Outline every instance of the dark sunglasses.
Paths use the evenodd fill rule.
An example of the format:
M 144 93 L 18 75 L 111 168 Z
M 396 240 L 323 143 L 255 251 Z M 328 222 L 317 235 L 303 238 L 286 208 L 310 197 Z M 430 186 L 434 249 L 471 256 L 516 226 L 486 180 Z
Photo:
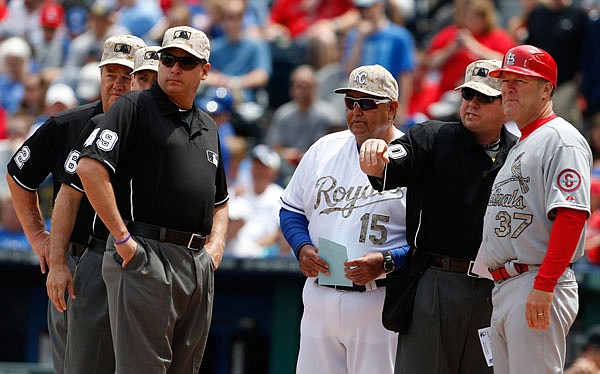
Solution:
M 161 63 L 169 68 L 174 66 L 178 62 L 181 69 L 186 70 L 192 70 L 200 64 L 204 64 L 207 62 L 204 60 L 200 60 L 194 57 L 182 57 L 174 56 L 169 54 L 161 53 L 160 58 Z
M 469 88 L 462 88 L 461 90 L 461 94 L 462 98 L 468 101 L 470 101 L 476 96 L 479 103 L 484 103 L 489 104 L 493 103 L 495 99 L 496 99 L 502 96 L 498 95 L 500 96 L 488 96 Z
M 359 98 L 345 97 L 344 99 L 346 108 L 352 111 L 357 104 L 361 110 L 365 111 L 372 110 L 377 108 L 379 104 L 385 103 L 389 103 L 391 101 L 388 99 L 383 99 L 363 98 Z

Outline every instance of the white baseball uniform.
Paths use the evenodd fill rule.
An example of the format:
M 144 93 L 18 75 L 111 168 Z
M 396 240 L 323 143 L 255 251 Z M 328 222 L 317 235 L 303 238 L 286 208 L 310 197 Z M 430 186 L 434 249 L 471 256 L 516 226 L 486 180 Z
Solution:
M 381 192 L 374 190 L 359 166 L 359 152 L 355 137 L 347 130 L 328 135 L 317 141 L 305 154 L 281 198 L 282 208 L 307 216 L 311 242 L 318 248 L 319 238 L 324 238 L 346 246 L 349 259 L 355 259 L 369 252 L 390 250 L 406 244 L 405 211 L 405 188 Z M 304 314 L 301 323 L 301 334 L 300 349 L 297 365 L 297 373 L 376 373 L 380 374 L 393 373 L 397 344 L 397 334 L 384 328 L 380 319 L 386 290 L 369 283 L 366 292 L 340 291 L 315 284 L 315 278 L 308 278 L 303 289 Z M 396 129 L 396 138 L 403 134 Z
M 572 270 L 568 267 L 559 280 L 555 289 L 549 327 L 544 332 L 529 328 L 525 316 L 526 300 L 533 287 L 537 271 L 546 254 L 553 222 L 548 216 L 553 209 L 564 207 L 590 212 L 590 187 L 592 156 L 588 143 L 576 128 L 561 118 L 554 118 L 537 129 L 520 141 L 512 148 L 504 165 L 496 177 L 484 219 L 483 238 L 479 256 L 487 267 L 497 268 L 510 261 L 532 265 L 533 270 L 496 283 L 492 295 L 493 306 L 492 321 L 492 339 L 495 373 L 561 373 L 565 363 L 565 338 L 576 316 L 578 307 L 577 284 Z M 583 255 L 584 231 L 571 261 L 575 261 Z M 551 351 L 558 354 L 543 354 Z

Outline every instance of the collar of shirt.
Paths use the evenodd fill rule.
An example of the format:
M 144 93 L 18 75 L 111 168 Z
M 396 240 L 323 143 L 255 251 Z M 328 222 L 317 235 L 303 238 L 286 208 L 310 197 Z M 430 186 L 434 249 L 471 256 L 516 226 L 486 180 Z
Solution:
M 151 89 L 158 102 L 160 113 L 166 116 L 170 117 L 174 116 L 181 121 L 180 109 L 176 104 L 172 102 L 156 82 L 151 87 Z M 196 133 L 202 130 L 208 131 L 209 129 L 207 125 L 201 116 L 195 102 L 194 102 L 191 109 L 193 114 L 192 125 L 191 124 L 190 136 L 192 136 Z
M 546 123 L 557 117 L 557 115 L 553 113 L 549 116 L 544 118 L 540 118 L 531 123 L 524 127 L 521 131 L 521 135 L 520 139 L 521 141 L 523 140 L 537 129 L 544 125 Z

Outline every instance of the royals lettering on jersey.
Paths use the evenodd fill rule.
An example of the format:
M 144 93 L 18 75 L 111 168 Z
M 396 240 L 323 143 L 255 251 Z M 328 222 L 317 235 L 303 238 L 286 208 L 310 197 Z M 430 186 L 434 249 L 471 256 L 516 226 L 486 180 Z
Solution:
M 360 208 L 379 203 L 383 201 L 392 200 L 398 200 L 404 198 L 404 191 L 399 188 L 393 190 L 380 192 L 373 189 L 370 184 L 354 186 L 348 186 L 338 185 L 338 181 L 335 176 L 326 176 L 318 179 L 315 184 L 316 194 L 314 209 L 319 211 L 319 214 L 330 214 L 336 212 L 340 212 L 343 218 L 349 217 L 356 208 Z
M 406 244 L 405 231 L 405 188 L 379 192 L 372 188 L 365 174 L 360 170 L 358 153 L 354 136 L 348 130 L 323 137 L 314 144 L 305 155 L 281 197 L 281 204 L 285 208 L 305 215 L 309 222 L 309 233 L 314 244 L 318 243 L 318 238 L 324 238 L 346 246 L 348 250 L 348 259 L 357 258 L 368 252 L 391 249 Z

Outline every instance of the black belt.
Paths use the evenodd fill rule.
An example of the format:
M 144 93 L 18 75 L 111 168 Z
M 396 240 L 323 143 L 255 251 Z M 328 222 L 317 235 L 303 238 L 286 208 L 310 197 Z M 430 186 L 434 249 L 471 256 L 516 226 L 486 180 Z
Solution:
M 346 291 L 365 292 L 366 290 L 366 286 L 353 284 L 352 286 L 330 285 L 319 285 L 324 287 L 333 288 L 340 291 Z M 376 279 L 375 282 L 377 288 L 385 287 L 387 284 L 387 279 L 383 278 L 384 279 Z M 318 279 L 316 283 L 317 285 L 318 283 Z
M 79 257 L 82 255 L 88 245 L 74 242 L 70 242 L 69 245 L 71 249 L 71 252 L 72 256 Z
M 87 248 L 93 251 L 101 254 L 105 252 L 106 248 L 106 240 L 103 240 L 92 235 L 90 235 L 90 239 L 89 239 Z
M 463 260 L 445 256 L 430 254 L 430 261 L 429 266 L 438 269 L 449 272 L 461 273 L 474 278 L 479 278 L 479 276 L 472 272 L 474 263 L 474 261 Z
M 181 231 L 180 231 L 134 221 L 132 221 L 127 224 L 128 229 L 131 234 L 155 240 L 184 246 L 192 250 L 199 250 L 204 247 L 206 236 L 201 234 Z
M 106 246 L 106 240 L 103 240 L 92 235 L 91 234 L 87 244 L 83 244 L 74 242 L 70 242 L 72 256 L 80 257 L 87 248 L 93 251 L 101 254 L 105 252 Z

